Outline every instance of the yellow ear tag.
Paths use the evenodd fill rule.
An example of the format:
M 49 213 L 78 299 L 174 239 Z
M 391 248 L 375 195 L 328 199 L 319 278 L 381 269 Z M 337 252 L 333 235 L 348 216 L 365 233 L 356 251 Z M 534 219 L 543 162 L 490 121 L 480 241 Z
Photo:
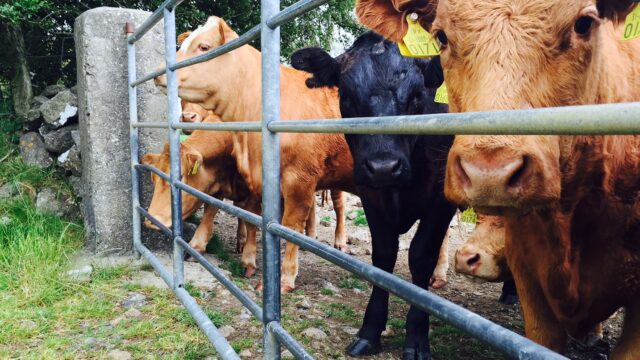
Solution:
M 626 41 L 635 39 L 640 37 L 640 4 L 638 4 L 633 11 L 630 12 L 626 18 L 624 28 L 623 37 L 622 39 Z
M 196 175 L 198 172 L 200 164 L 200 162 L 201 161 L 197 160 L 196 161 L 191 172 L 191 175 Z
M 418 20 L 418 15 L 415 13 L 409 13 L 406 18 L 408 26 L 407 34 L 403 37 L 403 41 L 398 43 L 401 54 L 405 56 L 423 58 L 436 56 L 440 54 L 439 46 L 435 38 L 421 26 Z
M 447 84 L 443 82 L 443 84 L 438 88 L 436 92 L 434 101 L 437 103 L 447 104 L 449 103 L 448 96 L 448 90 L 446 85 Z

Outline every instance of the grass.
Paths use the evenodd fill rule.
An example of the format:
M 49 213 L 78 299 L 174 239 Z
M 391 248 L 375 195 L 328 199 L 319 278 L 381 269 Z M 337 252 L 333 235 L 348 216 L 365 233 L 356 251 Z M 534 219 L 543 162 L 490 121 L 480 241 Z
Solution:
M 221 262 L 220 266 L 224 269 L 229 270 L 234 277 L 242 277 L 244 273 L 244 269 L 242 265 L 239 261 L 235 259 L 231 253 L 225 246 L 217 234 L 214 234 L 207 246 L 206 251 L 208 253 L 214 254 Z
M 330 223 L 334 222 L 333 221 L 333 220 L 331 216 L 324 216 L 321 218 L 321 222 Z
M 338 285 L 340 288 L 349 289 L 357 289 L 362 291 L 366 291 L 368 288 L 367 284 L 363 281 L 355 277 L 345 277 L 340 280 L 340 281 Z
M 356 209 L 351 212 L 351 214 L 355 215 L 354 219 L 352 220 L 354 225 L 359 226 L 368 226 L 368 221 L 367 221 L 365 213 L 363 209 Z

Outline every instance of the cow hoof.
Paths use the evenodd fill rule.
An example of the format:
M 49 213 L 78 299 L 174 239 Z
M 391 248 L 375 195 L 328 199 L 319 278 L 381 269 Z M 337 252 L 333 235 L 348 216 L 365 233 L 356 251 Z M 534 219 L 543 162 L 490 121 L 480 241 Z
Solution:
M 377 354 L 381 351 L 381 346 L 380 342 L 373 342 L 366 339 L 360 338 L 356 338 L 346 349 L 348 355 L 353 357 L 364 356 L 369 356 Z
M 444 279 L 438 278 L 432 278 L 430 282 L 430 284 L 431 288 L 435 289 L 439 289 L 444 287 L 447 283 L 448 282 Z
M 348 245 L 344 244 L 344 245 L 335 244 L 334 247 L 342 252 L 349 254 L 349 249 Z
M 250 278 L 254 276 L 256 272 L 256 268 L 254 267 L 247 267 L 246 269 L 245 267 L 244 277 L 246 278 Z
M 284 294 L 292 292 L 295 288 L 291 286 L 285 285 L 281 285 L 281 293 Z
M 501 303 L 507 305 L 513 305 L 517 304 L 519 300 L 517 295 L 502 293 L 499 299 L 500 304 Z
M 431 359 L 431 355 L 429 350 L 424 350 L 413 348 L 404 348 L 403 355 L 403 360 L 429 360 Z
M 187 252 L 184 252 L 184 261 L 191 262 L 196 262 L 198 261 Z M 205 251 L 198 251 L 199 254 L 204 256 Z

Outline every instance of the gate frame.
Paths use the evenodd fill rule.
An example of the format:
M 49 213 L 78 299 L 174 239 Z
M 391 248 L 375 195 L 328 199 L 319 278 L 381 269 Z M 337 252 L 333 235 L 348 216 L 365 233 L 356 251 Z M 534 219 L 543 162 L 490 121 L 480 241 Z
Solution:
M 280 132 L 375 134 L 612 134 L 640 134 L 640 103 L 609 104 L 492 112 L 437 114 L 347 119 L 280 121 L 280 26 L 324 4 L 330 0 L 302 0 L 280 11 L 280 0 L 261 0 L 261 23 L 229 43 L 193 58 L 176 63 L 175 8 L 184 0 L 166 0 L 137 30 L 128 22 L 124 28 L 127 36 L 133 223 L 133 244 L 135 252 L 146 259 L 175 293 L 223 359 L 240 359 L 236 353 L 196 302 L 184 288 L 184 252 L 188 253 L 236 297 L 263 325 L 263 359 L 280 359 L 282 344 L 298 359 L 314 359 L 280 324 L 280 237 L 357 275 L 469 334 L 511 358 L 520 359 L 562 359 L 566 358 L 441 297 L 284 226 L 280 225 Z M 249 131 L 262 133 L 262 203 L 263 215 L 259 216 L 205 194 L 180 181 L 180 150 L 179 133 L 180 129 L 219 131 Z M 180 105 L 175 71 L 219 56 L 255 40 L 261 35 L 262 65 L 262 121 L 231 123 L 180 123 Z M 263 252 L 263 306 L 259 306 L 218 268 L 189 246 L 182 237 L 181 190 L 186 192 L 215 207 L 261 228 Z M 167 228 L 140 206 L 139 170 L 154 172 L 172 186 L 172 229 Z M 168 122 L 138 122 L 136 86 L 163 74 L 167 75 Z M 162 18 L 164 23 L 166 67 L 136 79 L 135 43 Z M 155 167 L 139 163 L 139 128 L 163 128 L 168 130 L 170 154 L 170 174 L 165 174 Z M 148 219 L 173 240 L 173 269 L 170 273 L 141 241 L 141 216 Z

